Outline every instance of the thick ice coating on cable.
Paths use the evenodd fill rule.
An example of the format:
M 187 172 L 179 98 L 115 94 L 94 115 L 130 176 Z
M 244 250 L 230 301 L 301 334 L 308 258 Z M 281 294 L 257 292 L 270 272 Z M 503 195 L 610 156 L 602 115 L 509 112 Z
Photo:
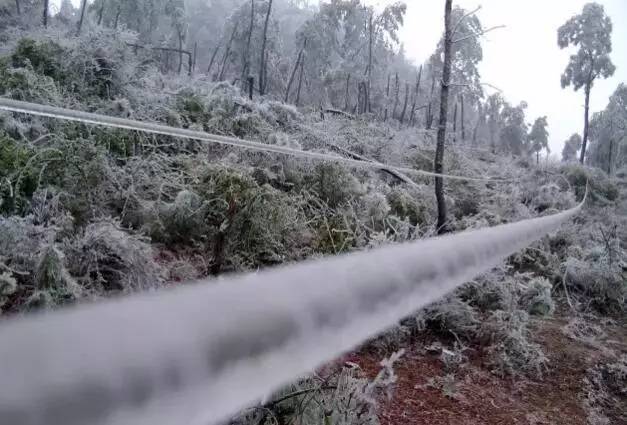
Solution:
M 226 418 L 287 383 L 394 325 L 397 321 L 428 304 L 557 228 L 580 210 L 581 206 L 559 214 L 512 224 L 280 268 L 255 274 L 227 279 L 219 283 L 204 282 L 161 293 L 142 295 L 4 323 L 0 328 L 0 424 L 20 425 L 207 425 Z
M 152 123 L 126 119 L 104 115 L 14 100 L 0 97 L 0 109 L 9 111 L 53 118 L 95 125 L 124 129 L 220 144 L 234 146 L 241 148 L 274 153 L 318 160 L 342 163 L 360 168 L 377 170 L 386 169 L 401 173 L 431 177 L 440 177 L 452 180 L 484 182 L 504 182 L 508 180 L 493 178 L 479 178 L 438 174 L 431 172 L 404 167 L 386 165 L 380 163 L 341 157 L 318 152 L 298 150 L 284 146 L 266 144 L 237 138 L 178 128 Z

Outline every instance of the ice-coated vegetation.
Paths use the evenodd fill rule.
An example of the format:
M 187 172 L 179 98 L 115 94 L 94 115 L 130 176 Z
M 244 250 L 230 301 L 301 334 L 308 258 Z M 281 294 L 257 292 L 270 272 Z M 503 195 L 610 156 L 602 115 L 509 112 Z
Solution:
M 455 399 L 460 369 L 480 355 L 483 368 L 502 379 L 540 380 L 556 368 L 538 336 L 544 322 L 564 319 L 563 335 L 582 344 L 597 344 L 607 334 L 601 318 L 624 324 L 627 302 L 627 89 L 621 83 L 603 111 L 592 115 L 584 137 L 575 134 L 565 144 L 562 163 L 541 160 L 540 154 L 548 148 L 547 116 L 527 125 L 526 104 L 512 105 L 499 93 L 488 95 L 477 68 L 484 52 L 474 35 L 484 31 L 477 17 L 456 6 L 451 12 L 460 38 L 470 38 L 464 48 L 455 50 L 445 136 L 436 139 L 445 65 L 446 36 L 424 65 L 416 67 L 405 57 L 398 39 L 407 8 L 401 1 L 379 10 L 356 0 L 334 0 L 315 7 L 304 1 L 144 1 L 98 0 L 85 2 L 85 15 L 64 0 L 59 14 L 49 13 L 42 24 L 42 1 L 0 2 L 0 96 L 246 139 L 251 141 L 429 171 L 438 170 L 438 151 L 446 150 L 440 165 L 450 175 L 500 179 L 488 182 L 450 181 L 438 192 L 431 178 L 400 175 L 392 170 L 364 170 L 331 161 L 320 161 L 0 111 L 0 315 L 2 319 L 116 296 L 159 289 L 213 276 L 244 272 L 432 237 L 443 231 L 458 232 L 548 215 L 574 207 L 589 189 L 585 210 L 572 222 L 441 300 L 422 310 L 363 347 L 387 357 L 378 376 L 371 376 L 354 363 L 339 363 L 302 378 L 233 418 L 229 424 L 378 425 L 378 407 L 395 392 L 394 364 L 402 359 L 402 349 L 435 342 L 443 372 L 428 383 Z M 608 34 L 587 41 L 578 31 L 582 19 L 600 32 L 609 30 L 602 6 L 591 4 L 559 30 L 559 47 L 595 45 L 599 56 L 593 80 L 584 74 L 586 56 L 573 55 L 561 83 L 591 92 L 595 80 L 615 72 L 607 51 Z M 591 424 L 609 424 L 607 407 L 625 398 L 626 356 L 614 355 L 587 371 L 581 398 Z M 580 149 L 585 165 L 576 162 Z

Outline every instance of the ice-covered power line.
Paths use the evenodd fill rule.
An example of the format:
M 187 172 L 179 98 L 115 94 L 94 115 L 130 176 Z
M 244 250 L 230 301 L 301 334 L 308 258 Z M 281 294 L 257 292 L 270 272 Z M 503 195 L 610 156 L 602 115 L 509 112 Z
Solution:
M 293 380 L 394 325 L 401 319 L 441 297 L 552 231 L 579 212 L 583 204 L 566 212 L 516 223 L 290 266 L 215 282 L 202 282 L 162 293 L 140 295 L 94 305 L 80 306 L 54 313 L 6 321 L 0 327 L 0 423 L 18 425 L 208 425 L 225 419 Z
M 510 180 L 496 178 L 482 178 L 447 175 L 442 175 L 431 172 L 405 167 L 387 165 L 372 161 L 367 161 L 337 156 L 316 152 L 299 150 L 283 146 L 267 144 L 191 130 L 172 127 L 153 123 L 138 121 L 50 106 L 19 101 L 0 97 L 0 110 L 4 110 L 77 122 L 93 125 L 110 127 L 163 135 L 180 138 L 196 140 L 254 150 L 338 163 L 342 163 L 361 168 L 377 170 L 385 169 L 416 176 L 441 177 L 453 180 L 484 182 L 506 182 Z

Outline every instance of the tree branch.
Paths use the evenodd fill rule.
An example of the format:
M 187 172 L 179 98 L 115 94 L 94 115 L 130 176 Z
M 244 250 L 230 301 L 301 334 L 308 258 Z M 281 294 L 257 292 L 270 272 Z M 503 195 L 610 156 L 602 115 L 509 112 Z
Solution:
M 451 33 L 451 37 L 453 37 L 456 33 L 458 29 L 462 22 L 470 16 L 478 12 L 478 11 L 482 9 L 481 5 L 475 9 L 462 16 L 455 25 Z
M 495 26 L 482 31 L 478 33 L 474 33 L 452 41 L 453 44 L 457 43 L 473 38 L 477 38 L 497 29 L 507 28 L 506 27 L 505 25 L 498 25 L 500 26 Z

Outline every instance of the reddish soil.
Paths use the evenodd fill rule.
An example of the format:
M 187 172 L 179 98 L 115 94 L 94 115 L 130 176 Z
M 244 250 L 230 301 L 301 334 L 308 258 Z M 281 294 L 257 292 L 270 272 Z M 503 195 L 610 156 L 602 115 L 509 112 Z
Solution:
M 553 424 L 586 425 L 586 416 L 581 397 L 587 369 L 599 363 L 607 354 L 606 350 L 569 339 L 560 330 L 566 321 L 559 319 L 540 322 L 535 333 L 537 342 L 542 345 L 550 361 L 549 370 L 541 380 L 502 379 L 489 372 L 477 350 L 471 357 L 469 363 L 456 372 L 454 398 L 447 397 L 441 388 L 428 385 L 430 378 L 444 377 L 445 373 L 438 354 L 430 354 L 416 346 L 407 348 L 404 357 L 394 366 L 398 379 L 392 400 L 381 400 L 379 417 L 382 425 L 458 425 L 479 424 L 483 425 L 512 424 L 538 425 Z M 381 355 L 365 349 L 366 351 L 350 356 L 349 360 L 359 364 L 368 376 L 373 377 L 378 373 Z M 623 327 L 614 327 L 616 334 L 611 335 L 617 352 L 626 352 L 627 330 Z M 607 340 L 606 348 L 613 343 Z

